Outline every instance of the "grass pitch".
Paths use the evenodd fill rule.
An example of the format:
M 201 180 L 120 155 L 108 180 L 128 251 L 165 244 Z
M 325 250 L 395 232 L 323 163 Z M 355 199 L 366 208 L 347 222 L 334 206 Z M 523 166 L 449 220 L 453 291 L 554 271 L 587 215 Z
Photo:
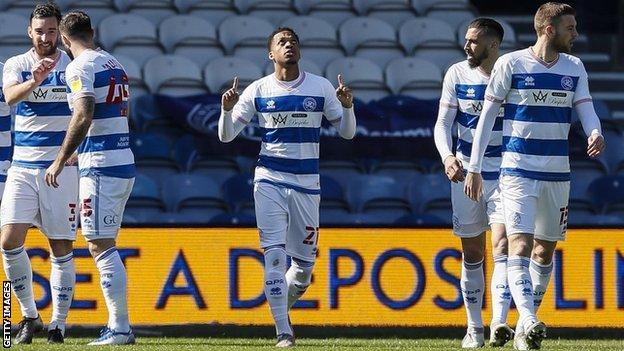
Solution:
M 93 339 L 89 338 L 68 338 L 64 345 L 48 345 L 44 337 L 38 335 L 32 345 L 13 345 L 12 349 L 25 350 L 85 350 L 94 349 L 126 351 L 145 350 L 153 351 L 196 350 L 275 350 L 275 339 L 247 338 L 183 338 L 143 337 L 137 334 L 137 345 L 114 347 L 86 347 L 87 343 Z M 338 338 L 316 339 L 302 338 L 297 340 L 296 350 L 460 350 L 460 339 L 376 339 Z M 578 351 L 590 350 L 594 351 L 619 350 L 624 350 L 624 340 L 594 340 L 582 339 L 578 340 L 566 339 L 546 339 L 542 345 L 542 350 L 549 351 L 569 350 Z M 514 350 L 510 342 L 505 347 L 496 349 L 487 347 L 484 349 L 499 350 Z

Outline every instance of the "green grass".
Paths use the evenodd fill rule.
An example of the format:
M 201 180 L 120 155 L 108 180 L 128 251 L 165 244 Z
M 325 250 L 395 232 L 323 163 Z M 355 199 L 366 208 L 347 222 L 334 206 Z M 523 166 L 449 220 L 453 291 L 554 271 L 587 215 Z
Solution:
M 94 350 L 122 350 L 126 351 L 143 350 L 161 350 L 165 351 L 184 350 L 275 350 L 273 339 L 241 338 L 166 338 L 144 337 L 138 336 L 136 345 L 120 347 L 95 347 Z M 443 339 L 361 339 L 349 338 L 309 339 L 303 338 L 298 340 L 296 349 L 301 350 L 462 350 L 459 346 L 461 340 Z M 624 350 L 624 340 L 592 340 L 548 339 L 543 342 L 542 349 L 546 351 L 570 350 L 577 351 L 590 350 L 594 351 L 613 350 Z M 28 350 L 88 350 L 86 344 L 92 339 L 86 338 L 67 338 L 65 345 L 48 345 L 43 337 L 37 337 L 31 345 L 14 345 L 11 349 Z M 510 342 L 504 347 L 496 350 L 513 350 Z

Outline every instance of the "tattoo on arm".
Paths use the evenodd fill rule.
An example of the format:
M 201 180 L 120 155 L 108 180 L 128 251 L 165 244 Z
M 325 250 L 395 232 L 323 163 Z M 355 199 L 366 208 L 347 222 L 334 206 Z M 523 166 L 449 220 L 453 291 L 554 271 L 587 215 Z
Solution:
M 74 101 L 74 111 L 65 137 L 59 153 L 59 161 L 64 163 L 74 152 L 85 138 L 91 124 L 93 117 L 95 102 L 94 96 L 85 96 Z

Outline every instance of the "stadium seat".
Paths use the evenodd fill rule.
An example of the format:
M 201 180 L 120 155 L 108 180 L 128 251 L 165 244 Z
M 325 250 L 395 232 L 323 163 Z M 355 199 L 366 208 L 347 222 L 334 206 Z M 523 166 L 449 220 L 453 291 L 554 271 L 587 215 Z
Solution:
M 201 69 L 191 60 L 181 56 L 171 55 L 162 55 L 151 58 L 145 63 L 144 70 L 144 79 L 152 94 L 164 94 L 174 96 L 184 96 L 202 94 L 208 93 L 208 91 L 202 79 Z
M 160 55 L 163 51 L 158 40 L 156 26 L 152 23 L 138 15 L 130 14 L 116 14 L 102 20 L 99 25 L 99 40 L 107 51 L 111 52 L 115 55 L 120 54 L 130 57 L 136 61 L 139 66 L 142 66 L 149 58 Z
M 338 74 L 342 74 L 346 84 L 356 92 L 358 98 L 366 102 L 380 98 L 389 94 L 389 90 L 385 84 L 382 71 L 376 64 L 367 59 L 355 57 L 349 57 L 347 58 L 339 58 L 331 62 L 326 69 L 326 78 L 330 80 L 334 86 L 337 86 L 337 78 Z
M 344 209 L 348 211 L 350 210 L 347 201 L 346 201 L 343 189 L 339 182 L 330 177 L 325 175 L 320 175 L 321 198 L 321 202 L 327 209 L 332 208 Z
M 185 208 L 199 209 L 197 211 L 214 212 L 227 212 L 227 204 L 223 201 L 219 187 L 211 178 L 204 176 L 184 174 L 180 174 L 170 178 L 164 185 L 163 190 L 163 198 L 169 210 L 173 212 L 178 212 Z
M 351 226 L 368 226 L 366 227 L 375 226 L 386 227 L 392 225 L 394 220 L 395 220 L 394 216 L 389 216 L 384 213 L 354 213 L 347 217 L 349 220 Z
M 456 49 L 446 49 L 424 48 L 418 48 L 415 53 L 415 57 L 427 60 L 434 63 L 444 72 L 452 65 L 458 62 L 466 60 L 466 54 L 462 50 Z
M 134 185 L 128 202 L 128 206 L 135 207 L 152 207 L 161 210 L 165 210 L 165 204 L 160 194 L 159 188 L 156 182 L 149 177 L 141 173 L 136 173 Z
M 321 18 L 330 23 L 336 28 L 345 21 L 356 16 L 355 9 L 352 8 L 350 0 L 294 0 L 294 4 L 300 14 L 308 15 Z
M 427 13 L 427 17 L 441 20 L 449 24 L 454 31 L 455 32 L 461 24 L 476 18 L 476 17 L 473 11 L 468 9 L 464 9 L 432 8 Z
M 323 76 L 323 70 L 313 61 L 303 58 L 299 60 L 298 64 L 300 71 L 304 71 L 310 73 L 320 76 Z M 275 71 L 273 62 L 268 62 L 264 70 L 264 75 L 272 75 Z
M 624 176 L 607 176 L 594 180 L 589 186 L 588 191 L 588 195 L 595 208 L 600 212 L 607 206 L 624 202 Z
M 97 28 L 102 19 L 117 13 L 117 11 L 113 3 L 113 0 L 91 0 L 87 1 L 81 0 L 62 0 L 56 2 L 64 13 L 76 10 L 80 10 L 86 12 L 90 18 L 92 27 Z M 97 39 L 97 33 L 96 35 L 96 41 Z
M 568 224 L 578 226 L 585 226 L 589 225 L 592 221 L 591 217 L 597 215 L 589 201 L 579 200 L 575 200 L 571 198 L 569 203 L 568 210 Z
M 390 62 L 386 68 L 385 75 L 387 84 L 395 95 L 407 95 L 422 99 L 439 99 L 441 92 L 443 76 L 440 68 L 426 60 L 410 57 L 396 59 Z
M 226 156 L 218 157 L 210 155 L 199 155 L 197 153 L 190 163 L 190 174 L 199 174 L 210 177 L 216 182 L 219 187 L 221 187 L 225 181 L 233 176 L 238 175 L 241 171 L 235 158 Z
M 504 32 L 503 40 L 500 46 L 501 50 L 514 49 L 517 47 L 517 42 L 515 30 L 513 28 L 509 23 L 503 20 L 499 19 L 494 19 L 500 23 L 503 28 Z M 465 38 L 468 27 L 474 18 L 465 22 L 460 25 L 457 31 L 457 40 L 459 46 L 463 47 L 466 41 Z
M 403 216 L 394 221 L 394 224 L 398 226 L 410 226 L 408 227 L 417 226 L 421 227 L 434 226 L 441 226 L 446 224 L 447 222 L 434 215 L 418 214 L 409 214 L 404 216 Z
M 393 179 L 389 177 L 370 175 L 363 175 L 358 177 L 354 177 L 349 183 L 346 188 L 346 197 L 352 209 L 356 212 L 371 213 L 371 212 L 380 213 L 384 213 L 389 216 L 398 216 L 392 220 L 399 218 L 398 214 L 403 215 L 403 212 L 410 212 L 409 204 L 404 195 L 405 193 L 402 184 L 398 183 Z
M 249 60 L 237 57 L 223 57 L 211 61 L 204 69 L 204 82 L 212 93 L 218 94 L 230 88 L 234 77 L 238 77 L 239 81 L 239 90 L 241 91 L 253 81 L 262 77 L 262 71 L 255 63 Z
M 371 174 L 379 176 L 383 176 L 392 178 L 406 189 L 407 188 L 407 184 L 421 177 L 426 171 L 423 167 L 416 162 L 412 161 L 396 160 L 392 160 L 383 160 L 372 167 Z
M 228 203 L 231 212 L 239 212 L 254 215 L 255 217 L 253 191 L 253 175 L 248 173 L 236 175 L 230 178 L 223 183 L 222 188 L 223 199 Z
M 0 13 L 0 56 L 9 57 L 26 52 L 32 45 L 32 41 L 26 34 L 26 30 L 29 24 L 28 18 L 12 13 Z
M 114 0 L 115 7 L 121 12 L 127 12 L 138 15 L 149 20 L 156 26 L 164 19 L 176 14 L 176 10 L 171 0 Z
M 160 135 L 152 134 L 140 134 L 136 135 L 131 135 L 131 146 L 134 154 L 137 167 L 143 173 L 148 175 L 162 185 L 168 178 L 179 173 L 179 168 L 175 161 L 171 157 L 171 146 L 168 140 Z
M 354 225 L 350 222 L 351 214 L 348 207 L 344 205 L 332 204 L 327 204 L 322 201 L 321 200 L 319 212 L 320 224 L 321 226 Z
M 219 38 L 227 53 L 239 57 L 248 59 L 262 66 L 268 61 L 267 38 L 274 29 L 273 25 L 267 21 L 263 19 L 250 16 L 236 16 L 226 18 L 219 26 Z
M 420 14 L 424 14 L 431 9 L 447 9 L 451 10 L 460 9 L 466 9 L 471 7 L 469 0 L 412 0 L 412 5 Z
M 314 61 L 323 71 L 328 63 L 337 58 L 344 57 L 345 55 L 344 51 L 338 40 L 336 29 L 328 22 L 321 18 L 309 16 L 293 17 L 283 22 L 281 26 L 292 28 L 297 34 L 299 38 L 301 46 L 301 54 L 304 59 Z
M 183 171 L 187 171 L 190 170 L 192 160 L 195 155 L 197 146 L 195 141 L 195 137 L 190 134 L 186 134 L 178 138 L 174 143 L 172 153 L 173 158 Z
M 624 161 L 624 135 L 619 131 L 608 129 L 604 127 L 606 127 L 603 123 L 603 133 L 607 147 L 604 152 L 605 160 L 609 166 L 609 170 L 615 170 L 620 162 Z
M 233 0 L 235 6 L 239 11 L 240 13 L 264 19 L 270 22 L 277 27 L 282 22 L 287 19 L 296 15 L 296 11 L 291 0 Z
M 174 4 L 180 13 L 189 14 L 208 21 L 216 27 L 218 27 L 222 20 L 228 17 L 237 15 L 238 13 L 231 0 L 174 0 Z
M 452 224 L 452 205 L 450 199 L 438 199 L 434 200 L 427 201 L 423 206 L 423 214 L 437 217 L 441 219 L 444 223 L 448 225 Z
M 184 15 L 180 15 L 170 17 L 162 21 L 159 27 L 159 35 L 160 41 L 167 52 L 183 56 L 195 62 L 201 70 L 207 63 L 213 59 L 222 57 L 224 53 L 221 44 L 218 40 L 215 27 L 209 22 L 196 16 Z
M 329 160 L 320 158 L 320 172 L 321 176 L 327 176 L 337 181 L 342 187 L 344 189 L 353 177 L 358 177 L 364 174 L 364 169 L 356 162 L 352 160 Z
M 140 224 L 152 224 L 151 221 L 162 216 L 165 212 L 160 209 L 149 207 L 133 206 L 129 200 L 124 210 L 123 218 L 131 218 L 135 220 Z
M 130 85 L 130 89 L 131 101 L 144 94 L 148 93 L 147 87 L 144 81 L 141 67 L 130 57 L 123 55 L 115 55 L 115 57 L 123 67 L 128 77 Z
M 588 200 L 587 193 L 588 188 L 592 181 L 601 177 L 607 175 L 607 171 L 601 163 L 596 160 L 589 159 L 585 162 L 573 161 L 571 163 L 571 171 L 570 175 L 571 179 L 570 188 L 570 200 Z
M 376 63 L 379 67 L 384 68 L 389 61 L 395 58 L 403 57 L 404 53 L 402 47 L 398 44 L 394 28 L 383 21 L 372 17 L 357 17 L 346 21 L 340 26 L 339 31 L 340 41 L 347 54 L 368 59 Z
M 209 220 L 209 224 L 215 225 L 238 226 L 245 226 L 252 227 L 256 226 L 256 220 L 254 216 L 248 214 L 242 213 L 224 213 L 213 217 Z
M 450 182 L 444 174 L 426 174 L 417 179 L 410 182 L 407 187 L 408 197 L 414 213 L 419 213 L 423 212 L 427 203 L 436 200 L 446 200 L 450 201 L 451 195 L 451 189 Z
M 453 29 L 445 22 L 435 19 L 425 17 L 421 17 L 406 21 L 401 26 L 398 33 L 400 43 L 404 48 L 408 54 L 413 54 L 417 48 L 434 48 L 438 49 L 443 48 L 458 49 L 458 47 Z
M 380 19 L 387 23 L 391 24 L 397 30 L 401 24 L 407 20 L 412 18 L 417 15 L 409 0 L 353 0 L 353 6 L 361 16 L 367 16 Z

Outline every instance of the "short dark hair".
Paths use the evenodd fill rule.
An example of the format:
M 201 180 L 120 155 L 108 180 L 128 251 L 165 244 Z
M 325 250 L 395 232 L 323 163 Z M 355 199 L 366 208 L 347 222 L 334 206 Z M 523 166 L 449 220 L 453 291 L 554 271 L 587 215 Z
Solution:
M 502 42 L 504 35 L 504 30 L 501 24 L 492 18 L 481 17 L 474 20 L 469 24 L 468 29 L 473 28 L 480 30 L 483 30 L 486 36 L 493 37 L 497 39 L 499 43 Z
M 534 17 L 534 27 L 537 35 L 541 35 L 546 26 L 556 24 L 560 17 L 567 15 L 571 15 L 576 16 L 576 11 L 571 5 L 555 2 L 549 2 L 540 6 L 537 11 Z
M 299 38 L 298 36 L 292 28 L 286 27 L 279 27 L 271 33 L 269 37 L 268 36 L 267 47 L 268 51 L 271 51 L 272 42 L 275 35 L 281 32 L 289 32 L 294 36 L 297 41 L 298 42 L 299 42 Z
M 62 17 L 60 9 L 57 4 L 50 0 L 49 2 L 37 4 L 33 11 L 31 12 L 30 19 L 31 23 L 33 18 L 48 18 L 53 17 L 57 19 L 57 22 L 60 22 Z
M 90 18 L 86 13 L 82 11 L 77 10 L 68 13 L 63 17 L 60 23 L 59 28 L 62 33 L 63 34 L 73 39 L 77 39 L 83 41 L 88 41 L 92 39 L 93 31 Z

